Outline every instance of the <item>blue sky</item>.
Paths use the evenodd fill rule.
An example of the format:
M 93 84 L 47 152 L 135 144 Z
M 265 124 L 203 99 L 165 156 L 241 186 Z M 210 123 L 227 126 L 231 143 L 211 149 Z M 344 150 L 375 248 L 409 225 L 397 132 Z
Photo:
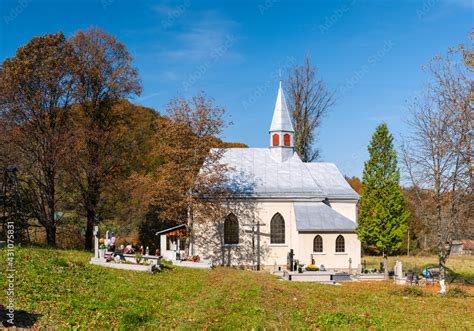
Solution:
M 473 27 L 473 2 L 469 0 L 377 1 L 287 1 L 279 0 L 243 1 L 143 1 L 99 0 L 77 1 L 3 0 L 0 4 L 0 59 L 13 56 L 17 48 L 34 36 L 61 31 L 68 37 L 78 30 L 98 26 L 115 35 L 128 47 L 140 72 L 144 89 L 142 95 L 132 101 L 164 111 L 169 100 L 179 94 L 190 96 L 202 91 L 215 98 L 217 104 L 226 108 L 233 123 L 224 133 L 224 140 L 243 142 L 252 147 L 266 147 L 269 141 L 268 132 L 278 87 L 279 73 L 292 64 L 301 63 L 308 52 L 318 69 L 318 74 L 336 94 L 337 104 L 325 119 L 319 131 L 318 145 L 322 152 L 321 161 L 335 162 L 344 174 L 360 176 L 367 156 L 366 146 L 376 125 L 385 121 L 398 140 L 405 132 L 406 103 L 418 93 L 427 79 L 420 68 L 433 56 L 443 52 L 449 47 L 468 42 L 468 33 Z

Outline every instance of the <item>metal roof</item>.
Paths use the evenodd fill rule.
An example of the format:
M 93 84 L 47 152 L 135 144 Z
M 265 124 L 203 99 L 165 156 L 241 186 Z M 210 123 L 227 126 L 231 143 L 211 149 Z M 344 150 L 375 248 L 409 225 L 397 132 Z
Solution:
M 279 131 L 294 132 L 293 126 L 291 121 L 286 102 L 283 90 L 280 82 L 277 98 L 275 106 L 272 120 L 269 132 L 275 131 Z
M 230 186 L 236 193 L 249 194 L 257 196 L 276 197 L 309 197 L 307 196 L 324 198 L 324 193 L 314 181 L 307 167 L 300 159 L 296 153 L 286 161 L 281 161 L 277 156 L 273 154 L 271 148 L 231 148 L 226 151 L 220 161 L 228 166 L 232 169 Z
M 356 226 L 355 222 L 342 215 L 324 203 L 322 202 L 295 202 L 294 207 L 297 230 L 301 232 L 316 231 L 328 232 L 335 231 L 339 232 L 343 231 L 348 232 L 352 232 L 355 230 Z
M 314 180 L 325 193 L 328 198 L 335 197 L 342 198 L 355 199 L 359 199 L 359 195 L 353 190 L 334 163 L 329 163 L 316 162 L 312 163 L 305 163 L 311 174 Z
M 333 198 L 357 200 L 358 196 L 352 189 L 334 164 L 328 163 L 304 163 L 295 152 L 288 160 L 283 161 L 275 154 L 271 148 L 228 148 L 219 162 L 228 165 L 231 170 L 229 185 L 234 192 L 241 194 L 270 198 L 274 197 L 295 198 L 316 198 L 320 200 L 327 198 Z
M 173 227 L 162 230 L 155 233 L 155 235 L 159 235 L 173 231 L 180 228 L 186 228 L 186 225 L 184 224 L 179 224 L 181 225 L 173 226 Z

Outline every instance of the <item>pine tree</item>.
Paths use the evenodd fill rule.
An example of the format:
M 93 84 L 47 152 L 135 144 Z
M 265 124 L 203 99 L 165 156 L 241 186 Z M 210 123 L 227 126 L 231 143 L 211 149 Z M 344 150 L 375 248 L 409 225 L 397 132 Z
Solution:
M 365 247 L 377 253 L 382 253 L 385 257 L 398 251 L 402 243 L 402 239 L 406 232 L 409 213 L 405 206 L 404 198 L 399 184 L 400 176 L 397 164 L 397 155 L 393 145 L 393 138 L 388 129 L 387 125 L 383 123 L 376 128 L 368 149 L 370 156 L 369 160 L 365 162 L 362 183 L 362 194 L 357 232 L 361 241 Z

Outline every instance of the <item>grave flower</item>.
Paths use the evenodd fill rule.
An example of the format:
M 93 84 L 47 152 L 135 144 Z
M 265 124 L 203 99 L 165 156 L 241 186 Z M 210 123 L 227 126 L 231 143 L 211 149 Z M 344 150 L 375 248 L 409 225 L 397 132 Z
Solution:
M 313 264 L 309 264 L 311 265 L 306 266 L 306 270 L 309 271 L 317 271 L 320 269 L 316 266 L 318 265 Z

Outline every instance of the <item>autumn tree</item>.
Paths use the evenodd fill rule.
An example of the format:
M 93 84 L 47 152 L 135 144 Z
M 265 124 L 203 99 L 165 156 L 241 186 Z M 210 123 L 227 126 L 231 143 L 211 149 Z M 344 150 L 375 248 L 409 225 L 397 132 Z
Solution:
M 297 65 L 289 69 L 288 76 L 286 83 L 289 98 L 288 100 L 289 108 L 295 132 L 294 141 L 295 150 L 304 162 L 310 162 L 316 160 L 319 155 L 319 150 L 314 145 L 317 139 L 317 128 L 321 125 L 322 119 L 328 112 L 335 103 L 334 93 L 330 92 L 327 88 L 323 80 L 317 78 L 317 68 L 311 65 L 308 54 L 303 65 Z
M 445 277 L 446 263 L 451 251 L 453 240 L 458 239 L 472 231 L 473 219 L 473 207 L 472 154 L 472 111 L 470 101 L 470 93 L 472 93 L 472 72 L 467 58 L 473 58 L 465 54 L 474 51 L 463 46 L 456 49 L 450 49 L 446 55 L 434 57 L 424 69 L 430 74 L 431 80 L 424 93 L 410 105 L 410 117 L 408 123 L 411 130 L 402 147 L 404 163 L 408 177 L 412 182 L 418 204 L 423 207 L 420 211 L 420 216 L 425 223 L 429 238 L 434 244 L 438 257 L 442 281 Z M 429 203 L 422 203 L 428 194 Z
M 345 179 L 351 187 L 357 194 L 361 194 L 362 190 L 362 183 L 359 177 L 353 176 L 352 177 L 344 176 Z
M 168 221 L 172 220 L 181 224 L 187 224 L 188 232 L 188 247 L 193 235 L 194 215 L 199 213 L 208 215 L 220 208 L 219 201 L 216 197 L 225 192 L 225 188 L 221 185 L 227 169 L 225 165 L 218 163 L 224 152 L 223 144 L 218 138 L 226 124 L 224 117 L 225 110 L 214 105 L 213 99 L 207 98 L 203 93 L 188 100 L 180 97 L 175 98 L 169 103 L 166 116 L 157 119 L 156 135 L 153 140 L 153 149 L 152 153 L 155 159 L 161 159 L 162 164 L 153 171 L 143 176 L 138 175 L 134 176 L 137 197 L 141 202 L 146 202 L 145 207 L 152 206 L 159 210 L 161 221 Z M 212 195 L 216 199 L 208 199 Z
M 125 46 L 114 37 L 99 29 L 90 29 L 86 31 L 79 31 L 69 41 L 77 61 L 73 75 L 75 84 L 73 94 L 81 113 L 80 120 L 76 121 L 76 138 L 74 154 L 74 162 L 70 168 L 70 172 L 80 192 L 81 201 L 86 217 L 85 246 L 88 250 L 92 248 L 93 226 L 101 220 L 101 216 L 99 212 L 102 202 L 104 189 L 114 175 L 126 160 L 119 150 L 123 149 L 123 145 L 117 143 L 116 136 L 126 135 L 126 132 L 116 132 L 117 124 L 121 116 L 113 109 L 119 100 L 141 92 L 141 88 L 138 78 L 138 72 L 132 65 L 132 58 Z
M 393 145 L 393 137 L 390 133 L 386 124 L 381 124 L 376 128 L 368 148 L 370 159 L 365 162 L 362 183 L 362 196 L 360 202 L 359 216 L 357 232 L 362 243 L 371 250 L 383 254 L 384 258 L 386 276 L 388 276 L 387 270 L 387 256 L 399 251 L 407 226 L 407 220 L 409 213 L 405 207 L 404 197 L 399 184 L 400 178 L 399 169 L 397 165 L 397 155 Z
M 17 166 L 31 205 L 31 213 L 46 230 L 48 245 L 56 246 L 56 229 L 61 220 L 57 212 L 62 200 L 60 189 L 63 178 L 63 161 L 66 157 L 64 146 L 68 143 L 68 124 L 74 84 L 72 68 L 75 64 L 72 48 L 62 33 L 34 38 L 24 46 L 20 47 L 13 58 L 7 59 L 3 62 L 0 72 L 0 100 L 2 129 L 8 136 L 9 151 L 16 154 Z

